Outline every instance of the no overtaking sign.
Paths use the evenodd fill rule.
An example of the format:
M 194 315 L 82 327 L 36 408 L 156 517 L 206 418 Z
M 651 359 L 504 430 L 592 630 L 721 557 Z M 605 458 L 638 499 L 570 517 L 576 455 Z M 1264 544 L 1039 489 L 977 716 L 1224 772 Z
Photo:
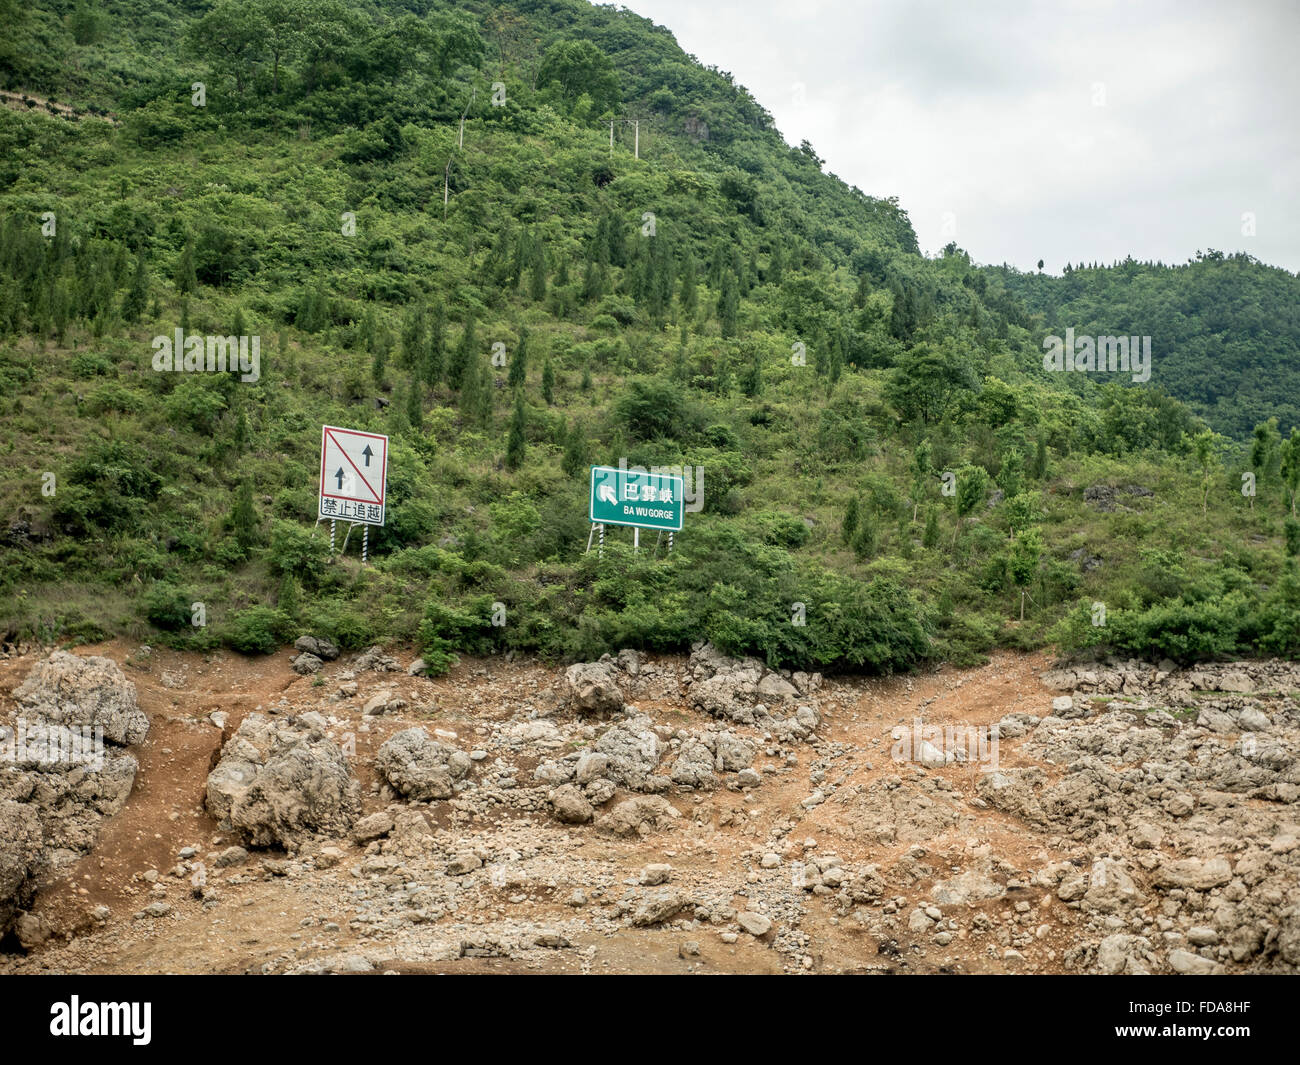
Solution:
M 385 518 L 388 436 L 329 426 L 323 426 L 321 470 L 319 493 L 319 518 L 383 526 Z

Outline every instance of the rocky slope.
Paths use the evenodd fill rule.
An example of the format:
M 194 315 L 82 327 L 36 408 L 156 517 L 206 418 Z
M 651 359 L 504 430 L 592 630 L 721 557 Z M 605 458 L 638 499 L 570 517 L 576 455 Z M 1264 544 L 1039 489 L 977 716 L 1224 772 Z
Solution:
M 0 922 L 7 934 L 0 972 L 604 971 L 1186 973 L 1300 970 L 1300 666 L 1278 661 L 1187 669 L 1129 662 L 1061 669 L 1042 656 L 998 655 L 987 667 L 872 680 L 778 673 L 699 645 L 687 659 L 631 653 L 566 669 L 499 659 L 465 662 L 444 679 L 412 675 L 396 650 L 343 656 L 326 641 L 305 637 L 293 651 L 260 660 L 103 646 L 68 654 L 29 650 L 0 659 L 0 720 L 58 727 L 100 722 L 106 745 L 102 768 L 0 761 Z

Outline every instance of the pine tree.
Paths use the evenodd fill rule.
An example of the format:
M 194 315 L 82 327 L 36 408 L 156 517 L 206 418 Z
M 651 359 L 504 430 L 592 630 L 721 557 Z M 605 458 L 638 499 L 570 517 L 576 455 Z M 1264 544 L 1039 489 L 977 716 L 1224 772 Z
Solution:
M 238 491 L 228 522 L 231 532 L 241 549 L 247 554 L 256 539 L 256 514 L 252 494 L 251 482 L 245 480 Z
M 197 280 L 194 263 L 193 250 L 193 242 L 187 240 L 176 266 L 174 280 L 178 293 L 184 295 L 194 292 L 197 287 Z
M 491 428 L 493 415 L 495 390 L 493 380 L 487 360 L 481 358 L 477 363 L 479 378 L 479 385 L 477 395 L 477 404 L 474 412 L 476 423 L 483 429 Z
M 372 357 L 372 379 L 377 386 L 382 386 L 386 367 L 387 355 L 387 351 L 386 346 L 379 346 L 377 345 Z
M 544 301 L 547 291 L 547 284 L 545 268 L 545 254 L 544 249 L 540 241 L 535 241 L 533 251 L 530 275 L 529 289 L 531 298 L 535 303 Z
M 736 334 L 739 297 L 737 282 L 734 274 L 727 270 L 723 276 L 717 310 L 722 338 L 733 338 Z
M 426 317 L 424 304 L 416 304 L 407 308 L 403 321 L 399 364 L 402 368 L 421 370 L 424 365 L 426 337 Z
M 1046 478 L 1048 466 L 1048 457 L 1046 440 L 1044 435 L 1040 435 L 1037 440 L 1034 458 L 1031 473 L 1034 479 L 1040 481 Z
M 300 599 L 297 578 L 291 573 L 285 573 L 282 579 L 277 599 L 277 609 L 283 613 L 292 621 L 297 619 L 300 606 Z
M 467 319 L 458 344 L 452 355 L 447 374 L 448 383 L 452 389 L 460 391 L 463 387 L 466 370 L 477 359 L 477 344 L 475 320 L 472 311 Z
M 562 470 L 571 477 L 576 477 L 583 472 L 589 465 L 589 456 L 584 425 L 579 419 L 570 428 L 567 435 L 562 462 Z
M 938 545 L 940 535 L 937 511 L 935 507 L 928 507 L 922 542 L 923 546 L 928 549 L 932 549 Z
M 131 286 L 123 298 L 121 313 L 123 320 L 128 323 L 135 323 L 144 312 L 149 299 L 149 286 L 144 254 L 140 253 L 136 258 L 136 267 Z
M 679 295 L 679 304 L 682 316 L 687 320 L 693 320 L 698 310 L 698 293 L 697 270 L 694 257 L 688 250 L 682 271 Z
M 753 398 L 761 394 L 763 385 L 761 355 L 756 351 L 750 366 L 741 379 L 742 392 L 748 397 Z
M 506 466 L 511 470 L 517 470 L 524 462 L 526 450 L 525 432 L 526 428 L 526 415 L 522 391 L 517 391 L 514 410 L 509 429 L 506 456 Z
M 589 259 L 585 262 L 581 291 L 581 298 L 586 302 L 591 302 L 599 298 L 604 294 L 605 282 L 604 270 L 598 262 Z
M 519 343 L 516 352 L 510 362 L 507 378 L 507 383 L 510 388 L 517 390 L 526 383 L 528 349 L 528 332 L 526 327 L 521 327 Z
M 248 336 L 246 322 L 241 308 L 237 304 L 232 325 L 233 334 L 237 337 Z
M 374 354 L 377 331 L 376 319 L 373 306 L 368 305 L 361 325 L 360 338 L 364 352 Z
M 588 392 L 592 389 L 593 385 L 591 374 L 589 366 L 584 366 L 579 388 L 584 392 Z
M 869 512 L 862 516 L 852 542 L 853 552 L 860 562 L 875 556 L 878 546 L 878 530 L 874 519 Z
M 233 436 L 233 442 L 237 450 L 241 452 L 246 449 L 250 440 L 250 432 L 246 412 L 241 409 L 236 420 Z
M 844 543 L 850 545 L 858 527 L 860 511 L 859 498 L 855 495 L 850 497 L 842 523 L 841 532 Z
M 463 374 L 459 391 L 459 410 L 463 424 L 472 425 L 476 423 L 479 402 L 478 393 L 480 382 L 480 378 L 477 372 L 477 362 L 471 362 L 466 368 Z
M 724 245 L 720 242 L 715 244 L 711 258 L 707 275 L 707 280 L 710 287 L 715 290 L 719 289 L 722 283 L 725 265 L 725 250 Z
M 830 388 L 834 387 L 838 382 L 842 373 L 845 361 L 844 342 L 842 331 L 837 329 L 829 346 L 827 374 Z
M 431 388 L 436 388 L 442 378 L 446 362 L 445 333 L 446 323 L 444 305 L 439 301 L 434 308 L 430 330 L 427 342 L 423 376 L 424 382 Z
M 780 285 L 783 279 L 785 260 L 783 248 L 780 243 L 775 243 L 771 252 L 766 279 L 772 284 Z
M 413 375 L 411 379 L 407 402 L 407 418 L 412 429 L 418 432 L 423 432 L 423 393 L 424 387 L 418 376 Z
M 554 401 L 554 392 L 555 378 L 551 362 L 548 357 L 544 363 L 541 382 L 542 396 L 547 405 L 552 405 Z
M 525 231 L 520 233 L 515 243 L 508 279 L 512 291 L 517 289 L 524 275 L 524 271 L 530 260 L 530 235 Z

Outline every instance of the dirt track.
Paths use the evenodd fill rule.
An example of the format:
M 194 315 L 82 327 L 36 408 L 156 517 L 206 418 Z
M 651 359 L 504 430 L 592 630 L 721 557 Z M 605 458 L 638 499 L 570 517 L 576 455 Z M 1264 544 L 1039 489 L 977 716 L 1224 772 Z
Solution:
M 1010 714 L 1049 715 L 1053 693 L 1038 677 L 1051 664 L 1044 655 L 999 654 L 985 667 L 884 679 L 828 679 L 816 696 L 822 723 L 809 744 L 759 746 L 760 787 L 671 790 L 666 796 L 683 816 L 667 831 L 621 839 L 502 802 L 402 804 L 374 772 L 374 752 L 393 732 L 416 725 L 453 734 L 459 747 L 487 746 L 498 759 L 475 767 L 480 784 L 488 784 L 487 766 L 526 789 L 544 751 L 500 742 L 515 722 L 542 719 L 574 733 L 583 723 L 564 704 L 563 670 L 532 663 L 466 659 L 447 677 L 431 679 L 398 673 L 358 673 L 356 695 L 336 694 L 348 656 L 322 669 L 323 684 L 293 673 L 288 650 L 262 660 L 221 653 L 206 657 L 109 643 L 74 650 L 111 657 L 135 684 L 152 730 L 133 750 L 141 767 L 125 809 L 104 823 L 98 844 L 62 878 L 44 887 L 32 909 L 57 933 L 29 953 L 0 956 L 0 972 L 206 973 L 361 970 L 407 972 L 1077 972 L 1063 958 L 1080 941 L 1087 912 L 1033 879 L 1036 871 L 1071 860 L 1085 873 L 1098 853 L 988 804 L 976 792 L 981 766 L 959 763 L 933 768 L 891 759 L 891 730 L 923 716 L 927 725 L 992 726 Z M 204 810 L 204 782 L 224 743 L 249 713 L 274 707 L 283 715 L 315 708 L 330 719 L 330 738 L 350 737 L 366 814 L 399 807 L 417 809 L 420 820 L 364 847 L 345 839 L 313 840 L 295 854 L 255 849 L 232 866 L 214 867 L 213 857 L 239 840 Z M 678 694 L 686 659 L 654 658 L 658 681 L 628 703 L 679 737 L 715 723 Z M 649 890 L 637 878 L 652 862 L 672 865 L 671 881 L 695 906 L 645 928 L 627 920 Z M 852 885 L 879 872 L 888 889 L 869 899 L 799 883 L 799 869 L 834 853 Z M 995 897 L 936 907 L 935 885 L 971 870 L 998 889 Z M 997 758 L 1004 771 L 1037 764 L 1055 782 L 1059 768 L 1021 753 L 1025 737 L 1001 740 Z M 39 656 L 0 661 L 0 700 L 7 700 Z M 447 856 L 468 848 L 487 856 L 477 874 L 454 878 L 443 874 Z M 395 713 L 363 718 L 362 707 L 373 692 L 392 689 L 408 703 Z M 736 928 L 737 912 L 767 913 L 774 929 L 758 938 Z M 191 888 L 192 864 L 177 857 L 188 846 L 205 859 L 207 898 Z M 158 899 L 172 907 L 162 918 L 133 916 Z M 901 810 L 897 825 L 881 824 L 880 802 Z M 1149 905 L 1134 929 L 1155 919 Z M 415 655 L 395 650 L 403 667 Z

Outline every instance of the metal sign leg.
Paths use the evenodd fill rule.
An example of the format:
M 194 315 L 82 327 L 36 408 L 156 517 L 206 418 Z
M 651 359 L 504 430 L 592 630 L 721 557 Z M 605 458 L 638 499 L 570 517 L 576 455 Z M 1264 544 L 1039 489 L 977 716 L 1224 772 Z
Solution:
M 352 531 L 356 528 L 358 523 L 350 523 L 341 548 L 341 553 L 346 553 L 346 547 Z
M 330 525 L 330 552 L 332 558 L 335 552 L 335 542 L 336 522 L 331 518 Z
M 634 527 L 634 555 L 639 551 L 639 527 Z
M 367 562 L 368 552 L 368 531 L 369 525 L 365 524 L 363 527 L 362 554 L 362 562 L 364 566 Z
M 600 523 L 599 529 L 598 558 L 603 558 L 603 547 L 605 536 L 605 527 L 604 523 Z

